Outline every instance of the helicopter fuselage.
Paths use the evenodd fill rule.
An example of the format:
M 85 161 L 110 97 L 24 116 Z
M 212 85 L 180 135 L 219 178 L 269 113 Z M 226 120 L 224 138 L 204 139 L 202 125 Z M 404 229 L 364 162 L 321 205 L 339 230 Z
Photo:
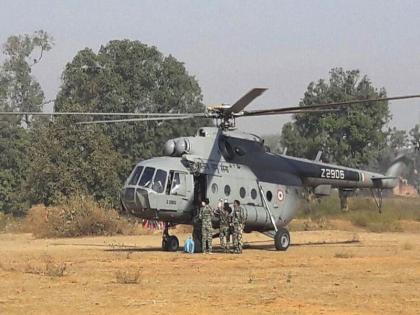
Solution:
M 230 203 L 238 199 L 245 210 L 246 218 L 245 231 L 262 231 L 273 230 L 273 218 L 277 227 L 285 226 L 294 218 L 302 200 L 305 196 L 305 187 L 324 190 L 334 188 L 392 188 L 395 184 L 395 180 L 380 174 L 282 155 L 275 154 L 268 152 L 261 138 L 253 135 L 232 131 L 224 131 L 217 128 L 201 128 L 195 137 L 188 137 L 169 140 L 165 145 L 165 156 L 139 162 L 127 180 L 121 194 L 121 201 L 126 212 L 139 218 L 160 220 L 166 222 L 185 224 L 192 224 L 194 216 L 202 200 L 207 197 L 214 209 L 225 199 Z M 219 225 L 215 219 L 214 226 Z

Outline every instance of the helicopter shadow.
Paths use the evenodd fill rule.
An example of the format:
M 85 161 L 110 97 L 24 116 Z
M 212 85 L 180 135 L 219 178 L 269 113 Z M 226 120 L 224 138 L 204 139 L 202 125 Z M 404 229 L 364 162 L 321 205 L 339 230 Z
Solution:
M 346 240 L 342 241 L 336 241 L 328 242 L 326 241 L 314 242 L 297 243 L 289 245 L 292 247 L 301 247 L 320 246 L 339 247 L 343 245 L 350 245 L 359 246 L 361 242 L 358 240 Z M 131 247 L 125 246 L 126 247 L 117 246 L 113 247 L 115 248 L 108 248 L 103 250 L 106 252 L 118 252 L 133 253 L 140 252 L 163 252 L 161 247 Z M 244 250 L 255 250 L 276 251 L 276 250 L 272 241 L 256 241 L 252 242 L 248 242 L 244 244 Z M 218 246 L 213 246 L 213 253 L 223 253 L 222 247 Z M 180 247 L 179 251 L 182 251 L 182 248 Z
M 358 246 L 360 245 L 355 245 L 362 243 L 358 240 L 345 240 L 343 241 L 324 241 L 314 242 L 294 243 L 290 244 L 290 247 L 309 247 L 313 246 L 315 247 L 320 246 L 337 247 L 341 247 L 342 245 L 346 245 L 353 244 L 354 246 Z M 276 250 L 272 241 L 254 241 L 252 242 L 246 242 L 244 245 L 244 250 L 251 249 L 257 250 L 276 251 Z

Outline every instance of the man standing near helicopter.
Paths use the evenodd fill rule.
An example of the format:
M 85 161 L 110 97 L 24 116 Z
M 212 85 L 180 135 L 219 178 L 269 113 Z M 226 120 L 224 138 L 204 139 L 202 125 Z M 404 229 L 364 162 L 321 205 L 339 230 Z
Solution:
M 233 211 L 232 215 L 233 231 L 233 242 L 234 252 L 240 254 L 238 253 L 242 253 L 242 234 L 244 226 L 245 220 L 245 214 L 244 210 L 240 205 L 240 204 L 239 200 L 235 200 L 234 203 Z
M 201 219 L 202 241 L 202 252 L 205 253 L 211 253 L 212 251 L 212 240 L 213 234 L 212 223 L 213 211 L 211 207 L 209 205 L 209 199 L 207 198 L 202 202 L 202 207 L 200 208 L 199 217 L 200 221 Z
M 220 200 L 218 209 L 219 215 L 219 231 L 220 244 L 222 248 L 222 249 L 225 253 L 229 252 L 230 248 L 229 243 L 230 243 L 230 239 L 229 224 L 231 213 L 232 211 L 227 200 L 225 200 L 223 204 L 221 199 Z

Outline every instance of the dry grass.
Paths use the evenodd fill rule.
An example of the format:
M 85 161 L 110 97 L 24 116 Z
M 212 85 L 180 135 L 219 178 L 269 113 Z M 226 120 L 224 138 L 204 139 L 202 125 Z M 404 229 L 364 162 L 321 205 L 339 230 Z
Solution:
M 118 270 L 115 274 L 116 282 L 120 284 L 138 284 L 140 280 L 141 273 L 141 269 L 136 269 L 138 270 Z
M 57 261 L 49 255 L 43 257 L 42 261 L 39 265 L 39 263 L 28 262 L 24 267 L 23 273 L 27 273 L 34 274 L 52 277 L 63 277 L 67 269 L 67 265 L 65 262 Z
M 299 217 L 306 220 L 303 230 L 317 230 L 330 226 L 330 220 L 336 219 L 350 221 L 354 226 L 362 228 L 368 231 L 379 233 L 384 232 L 402 232 L 404 229 L 403 221 L 407 221 L 416 222 L 420 221 L 420 198 L 408 198 L 400 197 L 384 198 L 382 213 L 379 213 L 377 208 L 372 198 L 362 196 L 349 198 L 349 212 L 342 212 L 340 208 L 340 203 L 337 194 L 333 194 L 332 196 L 320 199 L 311 203 L 311 205 L 300 212 Z
M 413 244 L 409 242 L 405 242 L 402 246 L 403 249 L 406 250 L 412 250 L 414 249 L 414 245 Z
M 30 209 L 25 219 L 24 226 L 24 230 L 31 233 L 38 238 L 71 237 L 98 235 L 109 235 L 122 234 L 126 235 L 133 234 L 142 234 L 142 227 L 136 223 L 130 223 L 126 218 L 122 217 L 113 209 L 106 209 L 99 206 L 92 198 L 81 196 L 75 196 L 67 200 L 62 206 L 46 207 L 42 205 L 35 206 Z
M 353 258 L 354 256 L 354 254 L 350 252 L 344 251 L 340 251 L 342 252 L 336 252 L 334 256 L 336 258 L 341 258 L 346 259 Z

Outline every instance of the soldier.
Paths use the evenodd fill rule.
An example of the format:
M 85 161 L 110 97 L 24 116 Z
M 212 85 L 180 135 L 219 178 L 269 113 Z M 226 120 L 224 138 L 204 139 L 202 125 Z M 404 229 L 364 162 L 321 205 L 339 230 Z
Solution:
M 213 211 L 211 207 L 209 205 L 209 201 L 207 197 L 202 203 L 202 206 L 200 210 L 199 217 L 201 219 L 202 241 L 202 252 L 205 253 L 211 253 L 212 251 L 212 223 Z
M 219 207 L 219 228 L 220 232 L 219 234 L 221 247 L 224 252 L 229 252 L 230 248 L 230 243 L 229 238 L 230 240 L 229 225 L 229 215 L 230 217 L 229 209 L 230 209 L 229 205 L 226 199 L 224 204 L 222 204 L 220 200 Z
M 232 213 L 233 233 L 233 240 L 234 252 L 237 253 L 242 253 L 242 234 L 244 226 L 245 220 L 245 215 L 244 210 L 240 205 L 240 204 L 239 200 L 235 200 L 234 203 L 234 208 Z

